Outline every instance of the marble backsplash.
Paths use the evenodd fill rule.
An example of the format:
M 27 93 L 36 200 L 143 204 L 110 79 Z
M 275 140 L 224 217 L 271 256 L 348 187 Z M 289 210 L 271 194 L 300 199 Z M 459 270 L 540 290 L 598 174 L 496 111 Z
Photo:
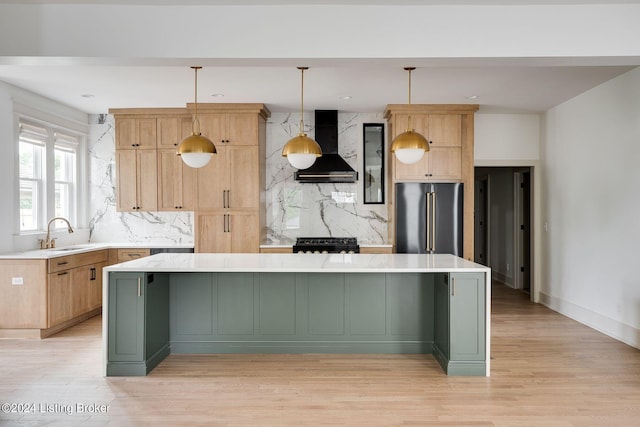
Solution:
M 115 163 L 115 142 L 114 119 L 112 115 L 92 115 L 91 119 L 88 147 L 89 161 L 89 230 L 91 242 L 108 242 L 129 243 L 137 245 L 193 245 L 193 212 L 116 212 L 115 183 L 116 174 Z
M 338 113 L 339 153 L 359 174 L 359 181 L 353 184 L 341 183 L 302 184 L 294 181 L 293 175 L 295 170 L 281 154 L 282 147 L 289 139 L 299 134 L 300 113 L 273 113 L 267 124 L 266 195 L 267 227 L 267 241 L 277 243 L 294 241 L 298 236 L 319 237 L 331 236 L 338 237 L 357 237 L 360 243 L 378 244 L 387 242 L 387 210 L 386 205 L 363 204 L 362 167 L 363 123 L 385 123 L 382 114 L 346 113 Z M 314 137 L 313 112 L 305 113 L 305 131 L 310 137 Z
M 293 180 L 294 170 L 281 155 L 283 145 L 299 132 L 299 113 L 273 113 L 267 124 L 266 194 L 266 244 L 290 243 L 300 236 L 314 236 L 357 237 L 362 244 L 381 244 L 387 241 L 387 205 L 366 205 L 362 203 L 363 195 L 362 181 L 352 184 L 300 184 Z M 116 211 L 115 186 L 115 143 L 114 118 L 109 115 L 93 115 L 91 119 L 88 147 L 89 153 L 89 223 L 90 241 L 158 245 L 193 245 L 193 212 L 145 212 L 129 213 Z M 361 160 L 363 139 L 362 123 L 384 123 L 383 114 L 339 113 L 339 153 L 359 173 L 359 177 L 363 176 Z M 314 134 L 311 112 L 305 114 L 305 130 L 311 138 Z

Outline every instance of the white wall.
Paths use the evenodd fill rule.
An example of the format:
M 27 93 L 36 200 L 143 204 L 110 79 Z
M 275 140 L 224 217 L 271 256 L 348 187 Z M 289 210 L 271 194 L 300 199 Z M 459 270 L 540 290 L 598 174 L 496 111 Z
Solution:
M 0 156 L 0 197 L 3 202 L 0 205 L 0 242 L 0 252 L 7 252 L 13 249 L 13 227 L 15 216 L 13 206 L 15 205 L 14 196 L 14 170 L 15 164 L 14 123 L 12 110 L 13 110 L 11 99 L 11 86 L 0 81 L 0 152 L 2 152 L 2 156 Z
M 485 162 L 512 160 L 520 161 L 525 160 L 529 161 L 540 160 L 540 115 L 536 114 L 485 114 L 480 112 L 475 115 L 474 124 L 474 158 L 477 164 Z
M 637 270 L 640 258 L 640 188 L 640 67 L 576 97 L 548 111 L 545 116 L 545 131 L 542 144 L 542 154 L 544 165 L 544 191 L 546 203 L 543 212 L 543 221 L 548 224 L 548 231 L 543 234 L 544 273 L 541 296 L 542 302 L 554 309 L 615 337 L 640 348 L 640 275 Z
M 636 24 L 640 9 L 639 4 L 505 5 L 394 5 L 331 5 L 209 6 L 205 5 L 157 6 L 118 4 L 47 4 L 5 4 L 0 6 L 0 55 L 9 56 L 109 58 L 231 58 L 415 58 L 582 58 L 591 57 L 640 56 L 640 26 Z M 29 18 L 29 31 L 24 31 L 25 16 Z

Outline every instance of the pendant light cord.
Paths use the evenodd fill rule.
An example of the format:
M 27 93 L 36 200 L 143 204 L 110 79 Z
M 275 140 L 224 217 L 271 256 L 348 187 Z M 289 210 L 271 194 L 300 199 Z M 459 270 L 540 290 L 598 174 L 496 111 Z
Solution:
M 299 67 L 297 68 L 301 70 L 301 110 L 300 123 L 300 127 L 299 134 L 302 135 L 304 134 L 304 121 L 303 117 L 304 109 L 304 73 L 305 69 L 309 69 L 306 67 Z
M 200 134 L 200 125 L 198 117 L 198 112 L 197 108 L 198 104 L 197 97 L 198 90 L 197 89 L 197 75 L 198 69 L 199 69 L 203 68 L 199 66 L 193 66 L 190 68 L 194 69 L 195 74 L 194 97 L 195 105 L 194 114 L 194 118 L 192 124 L 192 132 L 195 136 L 195 134 Z M 196 129 L 197 126 L 197 131 Z
M 407 130 L 413 130 L 412 126 L 411 125 L 411 73 L 414 68 L 415 70 L 415 67 L 404 67 L 406 68 L 404 69 L 408 71 L 408 102 L 409 108 L 408 115 Z

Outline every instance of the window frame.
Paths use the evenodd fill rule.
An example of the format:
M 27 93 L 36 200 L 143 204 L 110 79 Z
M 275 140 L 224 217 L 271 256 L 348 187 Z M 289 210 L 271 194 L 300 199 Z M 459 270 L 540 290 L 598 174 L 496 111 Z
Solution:
M 74 182 L 70 184 L 69 205 L 69 212 L 66 217 L 75 228 L 82 228 L 86 221 L 84 217 L 86 210 L 82 208 L 87 202 L 86 180 L 80 180 L 86 168 L 87 142 L 87 134 L 70 126 L 65 126 L 64 119 L 57 123 L 49 117 L 47 121 L 22 114 L 16 114 L 16 125 L 17 129 L 16 146 L 16 186 L 15 231 L 17 235 L 25 235 L 46 232 L 48 220 L 56 216 L 56 191 L 55 160 L 56 151 L 58 146 L 63 150 L 67 149 L 74 152 L 75 158 L 72 172 Z M 20 145 L 23 138 L 22 130 L 23 126 L 29 126 L 47 130 L 47 136 L 44 142 L 39 189 L 37 212 L 36 229 L 22 229 L 20 195 L 22 180 L 20 169 Z M 52 230 L 64 228 L 64 224 L 59 221 L 52 225 Z

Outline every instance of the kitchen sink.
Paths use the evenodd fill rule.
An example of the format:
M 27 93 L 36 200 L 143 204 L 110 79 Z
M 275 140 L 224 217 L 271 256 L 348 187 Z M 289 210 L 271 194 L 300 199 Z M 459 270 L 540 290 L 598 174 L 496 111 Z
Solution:
M 49 251 L 56 252 L 64 252 L 71 251 L 80 250 L 88 248 L 87 246 L 69 246 L 71 247 L 55 248 L 50 248 Z

